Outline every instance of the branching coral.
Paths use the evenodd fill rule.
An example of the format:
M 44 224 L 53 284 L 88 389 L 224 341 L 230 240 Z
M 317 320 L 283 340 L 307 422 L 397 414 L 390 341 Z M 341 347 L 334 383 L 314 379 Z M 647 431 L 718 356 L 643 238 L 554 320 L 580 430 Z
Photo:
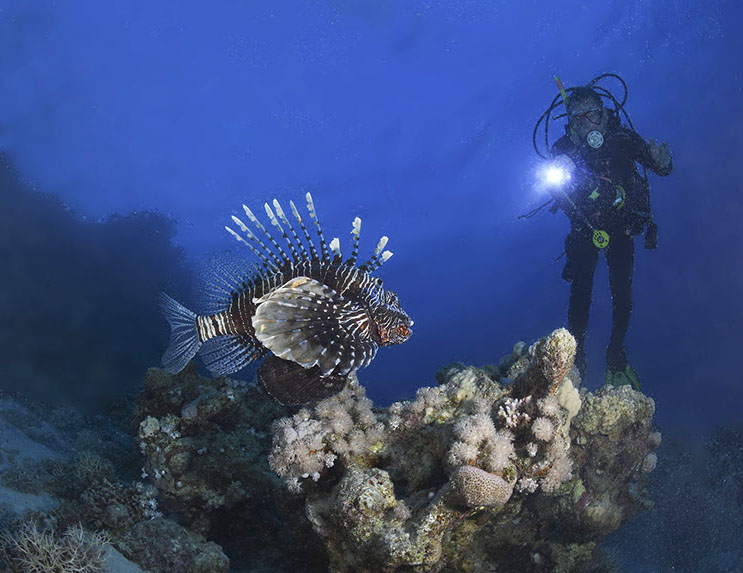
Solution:
M 105 548 L 107 537 L 101 534 L 89 534 L 78 525 L 68 528 L 61 536 L 52 531 L 39 530 L 34 523 L 28 522 L 14 533 L 7 533 L 0 538 L 0 556 L 13 573 L 103 573 L 106 559 Z

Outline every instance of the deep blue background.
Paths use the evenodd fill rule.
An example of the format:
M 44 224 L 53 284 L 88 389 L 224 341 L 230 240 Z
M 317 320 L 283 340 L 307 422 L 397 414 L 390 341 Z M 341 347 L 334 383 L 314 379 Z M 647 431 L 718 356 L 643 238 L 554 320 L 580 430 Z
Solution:
M 155 209 L 178 219 L 177 241 L 196 259 L 233 246 L 223 227 L 243 202 L 256 207 L 270 198 L 298 200 L 311 189 L 328 235 L 348 239 L 352 217 L 363 217 L 362 250 L 369 252 L 381 234 L 388 234 L 395 255 L 382 272 L 386 285 L 397 291 L 416 322 L 414 337 L 402 347 L 381 351 L 371 368 L 361 374 L 373 399 L 388 402 L 434 382 L 435 371 L 450 360 L 479 364 L 495 362 L 518 340 L 530 341 L 565 323 L 568 288 L 556 263 L 568 225 L 563 215 L 544 213 L 525 223 L 516 217 L 544 200 L 534 184 L 538 164 L 530 142 L 534 122 L 555 95 L 553 76 L 558 73 L 568 86 L 580 84 L 605 71 L 619 72 L 631 86 L 628 108 L 640 134 L 670 142 L 676 167 L 669 179 L 653 178 L 653 198 L 661 245 L 655 253 L 637 249 L 634 312 L 629 341 L 632 360 L 657 402 L 660 426 L 706 427 L 738 416 L 743 396 L 741 371 L 743 274 L 741 267 L 743 85 L 740 24 L 743 10 L 733 1 L 496 2 L 488 1 L 414 2 L 250 2 L 76 1 L 55 3 L 4 0 L 0 2 L 0 147 L 14 159 L 24 179 L 92 218 L 144 209 Z M 589 388 L 603 382 L 603 347 L 608 338 L 610 305 L 604 264 L 598 271 L 589 343 Z

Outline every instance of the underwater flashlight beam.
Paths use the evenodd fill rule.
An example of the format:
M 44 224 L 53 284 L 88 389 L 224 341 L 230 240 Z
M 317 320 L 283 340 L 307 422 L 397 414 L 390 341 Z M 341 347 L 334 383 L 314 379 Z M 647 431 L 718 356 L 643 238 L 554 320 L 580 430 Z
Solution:
M 541 177 L 544 184 L 549 187 L 554 187 L 561 186 L 570 181 L 572 173 L 575 168 L 573 161 L 567 155 L 561 155 L 544 167 L 541 172 Z
M 565 170 L 555 166 L 549 166 L 545 171 L 543 176 L 546 183 L 553 185 L 560 185 L 564 183 L 570 179 L 570 173 Z

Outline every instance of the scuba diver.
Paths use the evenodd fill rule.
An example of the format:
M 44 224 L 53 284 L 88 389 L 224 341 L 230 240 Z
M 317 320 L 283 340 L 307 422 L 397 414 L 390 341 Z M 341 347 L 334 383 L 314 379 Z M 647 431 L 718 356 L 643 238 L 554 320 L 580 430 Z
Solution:
M 672 171 L 672 157 L 666 143 L 646 142 L 634 129 L 624 107 L 627 97 L 627 86 L 616 74 L 602 74 L 584 86 L 565 89 L 559 79 L 555 78 L 560 92 L 535 127 L 533 141 L 538 154 L 536 136 L 540 123 L 545 117 L 545 144 L 549 150 L 548 129 L 549 115 L 562 103 L 565 107 L 567 122 L 564 135 L 550 148 L 551 165 L 546 173 L 554 203 L 550 209 L 552 213 L 563 210 L 570 220 L 571 228 L 565 240 L 566 263 L 561 277 L 570 283 L 568 327 L 577 341 L 576 364 L 581 374 L 585 376 L 586 358 L 584 344 L 588 324 L 595 270 L 600 253 L 604 252 L 608 264 L 612 306 L 612 332 L 606 352 L 606 384 L 617 386 L 628 384 L 639 391 L 641 382 L 629 363 L 625 343 L 632 307 L 632 287 L 635 237 L 645 231 L 645 248 L 652 249 L 657 246 L 657 227 L 652 218 L 646 168 L 664 177 Z M 605 88 L 596 83 L 609 77 L 618 79 L 625 88 L 621 103 Z M 622 125 L 620 113 L 624 114 L 629 127 Z M 643 166 L 643 176 L 638 171 L 636 162 Z M 604 105 L 604 99 L 613 104 L 613 109 Z

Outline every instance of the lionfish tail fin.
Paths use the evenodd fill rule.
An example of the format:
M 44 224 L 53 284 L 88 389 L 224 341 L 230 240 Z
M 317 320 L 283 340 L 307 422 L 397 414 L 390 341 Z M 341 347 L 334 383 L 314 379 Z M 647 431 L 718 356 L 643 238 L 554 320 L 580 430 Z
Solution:
M 180 372 L 196 354 L 200 350 L 201 344 L 197 328 L 197 315 L 164 293 L 160 294 L 160 304 L 164 315 L 171 327 L 170 344 L 163 356 L 162 361 L 164 368 L 173 374 Z

